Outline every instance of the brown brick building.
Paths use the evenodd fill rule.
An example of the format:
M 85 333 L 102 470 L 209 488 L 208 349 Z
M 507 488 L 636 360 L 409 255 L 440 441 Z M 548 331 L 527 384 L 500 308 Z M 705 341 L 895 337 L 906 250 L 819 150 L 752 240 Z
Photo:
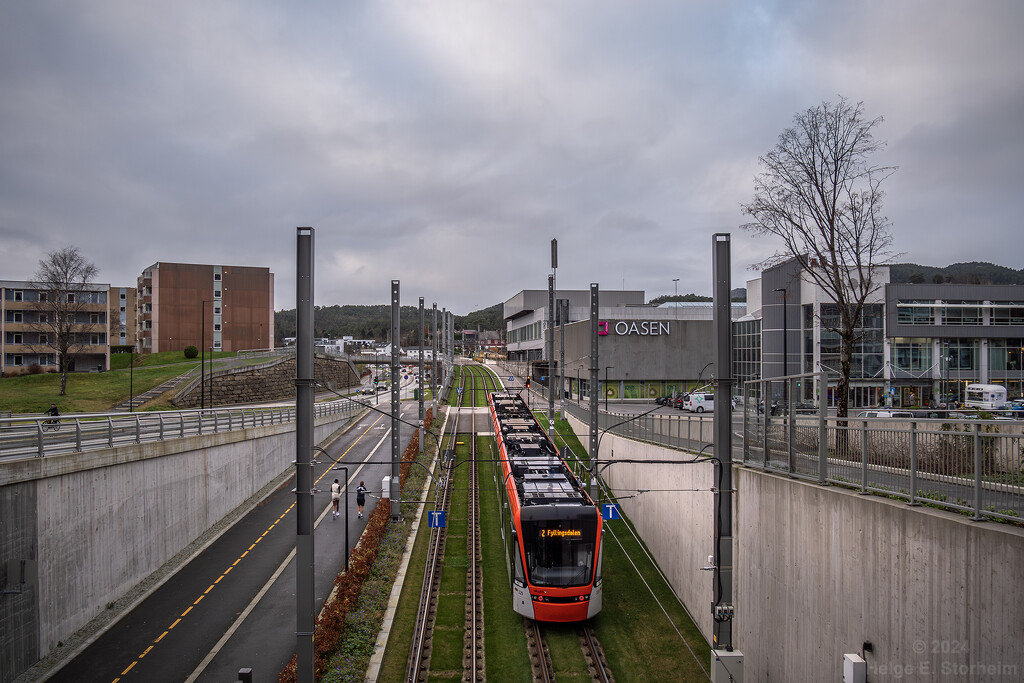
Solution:
M 177 350 L 193 345 L 200 349 L 220 351 L 237 351 L 247 349 L 273 348 L 274 332 L 274 276 L 268 268 L 239 266 L 186 264 L 158 262 L 144 270 L 138 281 L 137 316 L 139 351 L 143 353 Z

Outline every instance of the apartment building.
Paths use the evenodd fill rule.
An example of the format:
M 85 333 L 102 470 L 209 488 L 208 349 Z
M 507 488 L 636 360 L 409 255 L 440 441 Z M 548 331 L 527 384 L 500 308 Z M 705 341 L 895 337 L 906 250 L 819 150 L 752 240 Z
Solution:
M 136 308 L 138 349 L 141 353 L 181 350 L 191 345 L 200 349 L 218 351 L 237 351 L 247 349 L 268 349 L 274 347 L 274 275 L 265 267 L 189 264 L 158 262 L 145 269 L 138 279 Z
M 136 309 L 137 305 L 136 296 L 136 287 L 111 287 L 108 296 L 110 311 L 109 343 L 111 347 L 136 350 L 137 330 Z
M 55 315 L 51 292 L 24 281 L 0 281 L 0 371 L 6 374 L 27 372 L 35 365 L 45 371 L 59 371 L 59 360 L 56 348 Z M 109 284 L 84 284 L 78 291 L 66 293 L 60 308 L 70 314 L 71 344 L 67 371 L 109 370 L 108 321 L 110 317 L 108 304 L 110 288 Z

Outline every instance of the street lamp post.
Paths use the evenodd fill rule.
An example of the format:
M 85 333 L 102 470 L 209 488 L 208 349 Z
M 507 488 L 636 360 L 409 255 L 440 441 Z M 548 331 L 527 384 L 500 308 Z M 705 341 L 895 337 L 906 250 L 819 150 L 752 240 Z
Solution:
M 782 313 L 783 323 L 783 377 L 788 376 L 788 327 L 787 304 L 787 288 L 777 288 L 772 291 L 782 293 L 783 307 Z M 783 389 L 783 403 L 785 410 L 789 410 L 788 394 L 789 380 L 785 379 Z
M 678 319 L 678 282 L 680 278 L 673 278 L 674 288 L 674 294 L 673 307 L 675 311 L 674 317 Z
M 608 412 L 608 398 L 609 392 L 608 388 L 609 384 L 608 379 L 608 370 L 615 367 L 613 366 L 605 366 L 605 382 L 604 386 L 605 400 L 605 411 Z
M 134 347 L 131 348 L 130 355 L 130 399 L 129 404 L 130 408 L 130 412 L 133 412 L 134 404 L 133 379 L 134 355 Z

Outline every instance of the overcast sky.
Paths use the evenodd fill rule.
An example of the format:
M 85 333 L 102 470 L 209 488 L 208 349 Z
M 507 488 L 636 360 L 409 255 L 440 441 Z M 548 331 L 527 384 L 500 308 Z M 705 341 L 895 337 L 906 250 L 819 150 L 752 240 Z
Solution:
M 97 281 L 129 287 L 144 268 L 158 261 L 270 267 L 276 278 L 275 309 L 295 308 L 295 227 L 315 227 L 315 304 L 386 304 L 392 279 L 402 280 L 402 304 L 415 305 L 419 296 L 461 314 L 503 301 L 521 289 L 546 289 L 551 237 L 559 240 L 558 286 L 644 289 L 648 298 L 674 292 L 712 294 L 711 234 L 731 232 L 734 288 L 755 275 L 748 267 L 772 254 L 780 245 L 743 231 L 740 204 L 751 200 L 759 161 L 798 112 L 840 95 L 863 103 L 867 117 L 885 116 L 875 136 L 890 143 L 876 161 L 900 166 L 888 183 L 885 207 L 902 260 L 931 265 L 977 260 L 1024 268 L 1020 213 L 1024 174 L 1024 1 L 890 0 L 835 2 L 619 1 L 584 0 L 313 2 L 177 2 L 4 0 L 0 13 L 0 279 L 29 279 L 46 252 L 75 244 L 99 269 Z

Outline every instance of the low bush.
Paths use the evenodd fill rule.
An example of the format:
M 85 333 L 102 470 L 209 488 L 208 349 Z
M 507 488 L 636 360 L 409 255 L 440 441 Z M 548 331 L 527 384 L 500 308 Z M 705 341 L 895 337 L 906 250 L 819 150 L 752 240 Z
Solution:
M 197 347 L 193 345 L 188 345 L 183 350 L 184 357 L 187 359 L 194 359 L 199 356 L 199 351 Z

